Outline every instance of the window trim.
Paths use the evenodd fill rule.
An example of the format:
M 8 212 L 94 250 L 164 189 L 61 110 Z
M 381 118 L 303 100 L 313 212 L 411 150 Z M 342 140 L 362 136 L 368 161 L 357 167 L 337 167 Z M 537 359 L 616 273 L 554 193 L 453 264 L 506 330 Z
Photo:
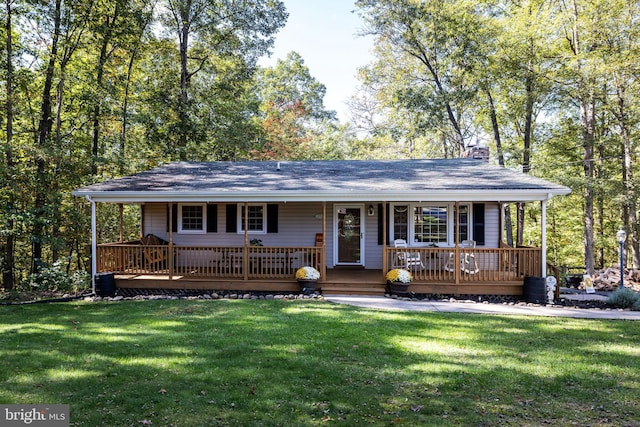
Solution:
M 177 232 L 180 234 L 207 234 L 207 207 L 205 203 L 182 203 L 178 205 L 178 225 Z M 198 206 L 202 208 L 202 228 L 199 230 L 183 230 L 183 207 L 187 206 Z
M 417 202 L 408 203 L 399 202 L 390 204 L 389 208 L 390 212 L 394 212 L 395 206 L 408 206 L 410 212 L 407 216 L 407 243 L 412 246 L 419 247 L 427 247 L 435 244 L 441 247 L 455 247 L 455 232 L 454 228 L 455 224 L 455 202 L 425 202 L 421 203 Z M 413 213 L 416 207 L 426 207 L 424 206 L 441 207 L 445 207 L 447 211 L 446 215 L 447 233 L 447 242 L 415 242 L 415 223 Z M 466 206 L 468 217 L 468 239 L 473 239 L 473 230 L 470 224 L 473 224 L 473 203 L 459 203 L 460 207 Z M 394 217 L 392 213 L 389 217 L 389 226 L 391 243 L 393 242 L 394 236 L 393 232 L 395 228 Z
M 267 221 L 267 203 L 248 203 L 246 208 L 253 207 L 262 207 L 262 220 L 263 230 L 248 230 L 246 234 L 254 234 L 258 235 L 267 234 L 267 230 L 268 226 Z M 244 235 L 244 219 L 242 215 L 245 205 L 244 203 L 238 203 L 237 214 L 237 234 L 241 234 Z

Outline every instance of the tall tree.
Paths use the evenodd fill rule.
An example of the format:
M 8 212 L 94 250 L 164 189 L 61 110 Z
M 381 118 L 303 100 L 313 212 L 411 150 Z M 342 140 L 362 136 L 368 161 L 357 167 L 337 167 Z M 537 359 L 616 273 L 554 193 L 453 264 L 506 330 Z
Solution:
M 600 65 L 598 51 L 601 42 L 598 15 L 593 8 L 599 5 L 580 0 L 572 0 L 568 2 L 558 2 L 558 18 L 565 37 L 559 51 L 563 58 L 561 70 L 565 79 L 567 92 L 579 107 L 579 120 L 581 132 L 582 160 L 584 183 L 584 240 L 583 244 L 585 269 L 587 273 L 593 274 L 595 269 L 594 212 L 594 203 L 596 196 L 595 158 L 596 154 L 596 119 L 597 111 L 602 99 L 601 89 L 602 85 Z
M 284 60 L 278 60 L 275 66 L 262 69 L 257 76 L 258 95 L 261 101 L 260 108 L 264 141 L 258 149 L 252 152 L 254 157 L 265 159 L 292 159 L 309 158 L 312 151 L 312 142 L 317 139 L 318 132 L 325 121 L 335 120 L 335 112 L 326 110 L 323 103 L 326 88 L 311 75 L 301 56 L 295 52 L 290 52 Z
M 180 127 L 175 149 L 177 156 L 180 160 L 187 160 L 187 143 L 190 138 L 196 138 L 197 130 L 194 126 L 192 106 L 188 95 L 194 76 L 200 72 L 215 55 L 228 55 L 241 57 L 251 68 L 255 65 L 257 58 L 265 53 L 273 43 L 273 37 L 277 30 L 283 26 L 288 15 L 281 1 L 272 0 L 166 0 L 166 5 L 169 12 L 165 17 L 164 22 L 171 27 L 179 42 L 180 83 L 177 110 Z
M 4 143 L 4 149 L 5 163 L 2 169 L 2 180 L 4 188 L 0 189 L 3 194 L 4 215 L 0 216 L 4 219 L 3 229 L 4 235 L 0 258 L 0 267 L 2 271 L 2 286 L 7 290 L 13 289 L 14 285 L 15 255 L 15 240 L 14 221 L 16 189 L 14 187 L 14 175 L 13 132 L 14 105 L 13 86 L 14 73 L 13 68 L 13 26 L 12 22 L 13 8 L 13 0 L 6 0 L 5 4 L 6 70 L 6 102 L 5 106 L 6 124 L 6 139 Z
M 377 36 L 377 51 L 389 53 L 382 59 L 385 67 L 393 67 L 395 71 L 384 87 L 394 93 L 393 98 L 404 108 L 419 112 L 425 116 L 444 117 L 449 126 L 445 133 L 450 153 L 457 156 L 469 145 L 470 137 L 466 130 L 472 119 L 467 108 L 477 89 L 470 79 L 477 66 L 477 47 L 473 36 L 482 30 L 482 16 L 474 12 L 476 5 L 471 1 L 434 0 L 425 2 L 409 2 L 398 0 L 362 0 L 355 2 L 367 24 L 365 32 Z M 403 73 L 403 78 L 397 78 Z

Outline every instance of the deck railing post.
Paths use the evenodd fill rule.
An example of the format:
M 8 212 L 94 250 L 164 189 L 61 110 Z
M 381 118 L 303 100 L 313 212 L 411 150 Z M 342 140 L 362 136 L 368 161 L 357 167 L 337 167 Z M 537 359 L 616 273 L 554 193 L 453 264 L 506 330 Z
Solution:
M 173 281 L 174 268 L 173 245 L 173 229 L 172 225 L 174 221 L 173 216 L 173 210 L 171 205 L 167 203 L 167 207 L 169 215 L 169 230 L 168 255 L 167 264 L 168 262 L 169 275 L 168 279 Z
M 244 202 L 244 214 L 243 212 L 244 219 L 244 235 L 243 258 L 243 277 L 245 281 L 248 280 L 249 261 L 248 257 L 249 253 L 248 247 L 249 243 L 248 236 L 248 202 Z
M 96 286 L 95 279 L 97 272 L 98 267 L 97 260 L 97 204 L 94 200 L 90 200 L 91 204 L 91 233 L 92 235 L 91 242 L 92 260 L 91 258 L 92 271 L 91 275 L 92 281 L 92 293 L 96 294 Z
M 383 262 L 383 266 L 382 270 L 383 280 L 386 280 L 386 274 L 389 268 L 388 269 L 389 264 L 388 263 L 389 257 L 387 249 L 387 222 L 386 220 L 387 216 L 386 205 L 387 205 L 386 201 L 382 201 L 382 211 L 377 213 L 382 217 L 378 219 L 382 222 L 382 234 Z
M 168 257 L 167 261 L 169 269 L 169 280 L 173 280 L 174 272 L 174 260 L 175 262 L 174 253 L 174 246 L 172 242 L 169 242 L 168 247 Z
M 326 246 L 326 234 L 327 212 L 327 205 L 326 201 L 323 201 L 322 232 L 322 237 L 321 260 L 321 281 L 326 280 L 327 265 Z
M 460 249 L 457 243 L 456 242 L 456 246 L 454 250 L 454 263 L 453 267 L 455 276 L 455 284 L 458 285 L 460 284 L 461 274 L 461 262 Z

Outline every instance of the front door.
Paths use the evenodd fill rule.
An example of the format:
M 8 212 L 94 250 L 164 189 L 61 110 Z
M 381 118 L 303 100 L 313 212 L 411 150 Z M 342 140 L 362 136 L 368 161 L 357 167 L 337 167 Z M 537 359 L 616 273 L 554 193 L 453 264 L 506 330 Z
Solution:
M 335 218 L 335 238 L 334 240 L 336 247 L 334 252 L 336 265 L 364 265 L 364 234 L 362 216 L 363 210 L 363 206 L 351 205 L 336 205 Z

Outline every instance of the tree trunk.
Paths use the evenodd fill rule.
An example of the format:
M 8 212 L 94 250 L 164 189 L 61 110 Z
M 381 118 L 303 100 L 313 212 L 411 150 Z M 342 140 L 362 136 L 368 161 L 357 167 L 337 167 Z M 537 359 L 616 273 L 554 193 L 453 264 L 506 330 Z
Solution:
M 179 113 L 180 125 L 179 145 L 178 150 L 179 159 L 182 161 L 187 161 L 186 153 L 188 125 L 188 94 L 189 78 L 190 78 L 188 70 L 188 51 L 189 31 L 188 24 L 184 23 L 181 29 L 180 44 L 181 76 L 180 89 Z
M 120 172 L 123 176 L 125 172 L 124 166 L 126 162 L 124 162 L 126 150 L 127 134 L 128 112 L 128 107 L 130 87 L 132 72 L 135 59 L 138 50 L 136 46 L 131 55 L 128 65 L 126 82 L 125 84 L 124 97 L 122 109 L 122 121 L 120 139 Z
M 494 139 L 495 142 L 499 165 L 503 168 L 505 168 L 504 152 L 501 142 L 501 138 L 495 106 L 490 90 L 484 89 L 485 94 L 487 98 L 489 109 Z M 511 213 L 509 205 L 505 205 L 504 211 L 505 213 L 505 224 L 507 243 L 509 246 L 513 246 L 513 228 L 511 220 Z
M 7 217 L 5 223 L 6 230 L 8 230 L 3 247 L 2 262 L 2 285 L 6 291 L 14 288 L 15 254 L 14 222 L 11 215 L 14 209 L 14 202 L 15 190 L 11 176 L 13 175 L 14 163 L 12 148 L 14 105 L 13 107 L 13 73 L 12 50 L 13 46 L 12 41 L 12 17 L 11 0 L 6 0 L 6 20 L 5 24 L 6 32 L 6 53 L 7 51 L 6 64 L 7 69 L 6 78 L 6 145 L 4 150 L 6 163 L 6 179 L 4 179 L 5 191 L 7 192 L 6 207 Z
M 594 275 L 594 203 L 595 193 L 594 172 L 595 120 L 595 95 L 593 85 L 582 64 L 584 52 L 581 43 L 579 25 L 580 12 L 576 0 L 572 0 L 571 4 L 572 26 L 569 40 L 572 52 L 577 61 L 576 70 L 579 75 L 577 82 L 577 92 L 576 99 L 579 104 L 582 136 L 584 183 L 584 218 L 585 222 L 584 233 L 584 267 L 587 274 Z
M 98 172 L 97 161 L 99 153 L 100 119 L 102 98 L 101 91 L 103 83 L 104 67 L 109 56 L 108 47 L 111 40 L 112 32 L 113 27 L 118 19 L 119 11 L 119 1 L 116 0 L 112 17 L 106 17 L 106 21 L 105 32 L 102 39 L 96 73 L 96 88 L 98 95 L 94 105 L 93 116 L 92 154 L 93 156 L 91 164 L 92 175 L 96 176 Z
M 52 180 L 49 189 L 49 194 L 51 209 L 52 229 L 51 233 L 52 237 L 52 262 L 56 262 L 59 257 L 60 217 L 60 206 L 61 202 L 60 187 L 57 180 Z M 61 146 L 62 118 L 62 113 L 64 94 L 64 89 L 66 78 L 66 62 L 63 60 L 60 67 L 60 78 L 57 87 L 55 123 L 54 138 L 56 148 Z M 53 176 L 57 176 L 60 171 L 60 161 L 57 155 L 54 164 Z
M 594 166 L 595 124 L 595 96 L 590 89 L 588 94 L 581 96 L 580 103 L 580 109 L 582 128 L 583 160 L 583 164 L 585 180 L 584 201 L 585 199 L 584 212 L 585 223 L 584 234 L 584 257 L 586 273 L 593 275 L 595 270 L 594 261 L 594 200 L 595 196 L 594 173 Z
M 620 80 L 616 85 L 616 93 L 618 99 L 616 117 L 619 123 L 621 133 L 622 145 L 622 170 L 623 198 L 622 221 L 624 229 L 628 234 L 626 252 L 631 251 L 631 257 L 627 265 L 636 269 L 640 268 L 640 256 L 639 239 L 636 196 L 635 192 L 632 163 L 633 157 L 633 146 L 630 135 L 627 119 L 627 109 L 625 101 L 625 88 Z
M 48 190 L 48 183 L 46 177 L 46 169 L 48 162 L 46 158 L 46 149 L 52 126 L 51 108 L 51 92 L 53 84 L 53 79 L 58 51 L 58 41 L 60 33 L 61 15 L 61 6 L 62 0 L 56 0 L 55 4 L 54 21 L 54 30 L 51 42 L 51 49 L 45 77 L 45 81 L 43 91 L 40 118 L 38 129 L 36 145 L 40 148 L 41 152 L 36 159 L 36 191 L 34 208 L 36 217 L 33 228 L 32 259 L 32 272 L 37 272 L 39 271 L 43 253 L 44 221 L 42 217 L 45 213 L 45 209 Z
M 531 148 L 533 132 L 533 110 L 535 98 L 534 93 L 534 78 L 531 72 L 527 72 L 525 80 L 525 91 L 526 95 L 525 106 L 525 121 L 523 139 L 523 151 L 522 170 L 523 174 L 529 174 L 531 169 Z M 517 228 L 516 246 L 523 246 L 525 222 L 526 208 L 524 203 L 517 203 Z

